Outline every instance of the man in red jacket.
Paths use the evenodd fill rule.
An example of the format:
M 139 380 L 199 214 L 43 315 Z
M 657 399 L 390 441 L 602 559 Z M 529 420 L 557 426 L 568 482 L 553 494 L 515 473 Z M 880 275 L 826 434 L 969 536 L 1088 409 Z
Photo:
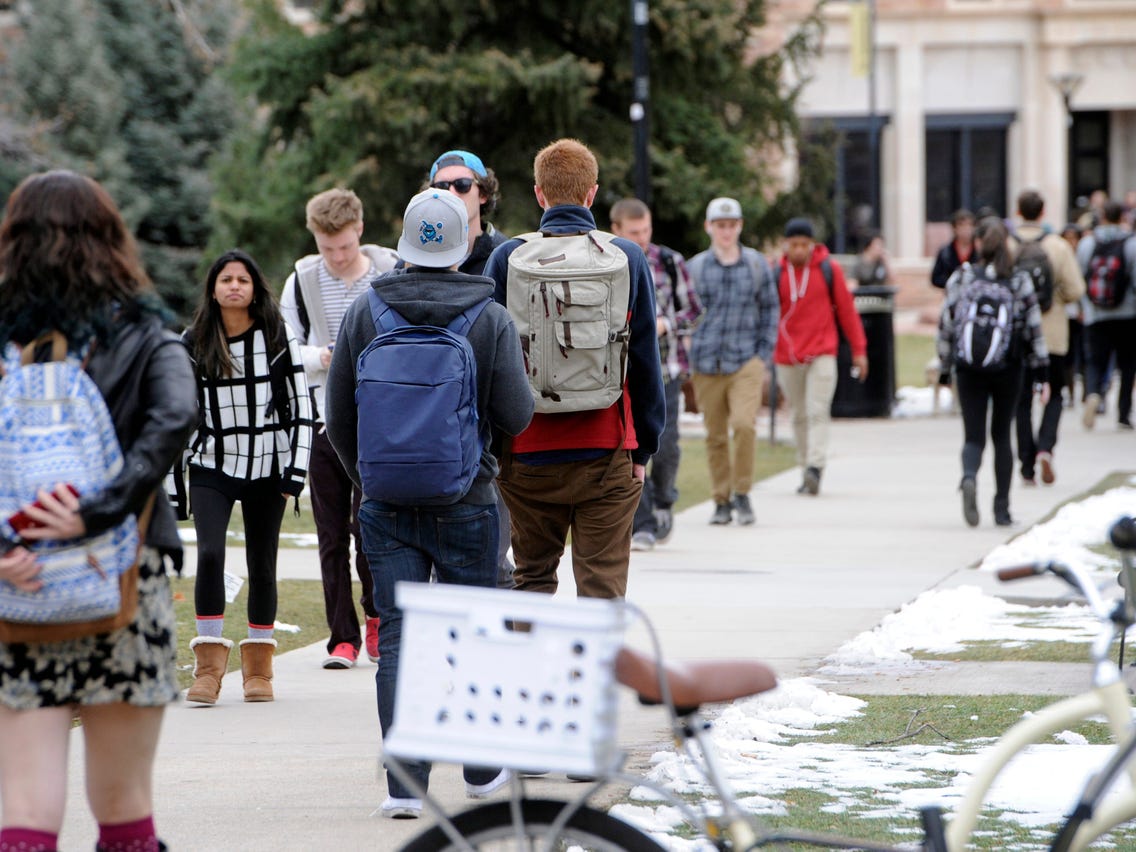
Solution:
M 813 224 L 805 218 L 793 218 L 786 224 L 784 251 L 779 277 L 780 321 L 774 357 L 778 381 L 790 404 L 799 464 L 804 468 L 803 482 L 797 493 L 817 495 L 827 454 L 831 405 L 837 382 L 838 327 L 848 341 L 852 352 L 853 374 L 863 381 L 867 375 L 866 338 L 841 268 L 830 256 L 827 247 L 815 242 Z

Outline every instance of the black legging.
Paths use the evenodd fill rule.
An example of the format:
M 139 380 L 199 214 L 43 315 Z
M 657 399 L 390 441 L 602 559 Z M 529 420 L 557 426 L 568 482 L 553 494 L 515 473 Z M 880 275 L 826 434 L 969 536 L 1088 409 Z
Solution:
M 1104 379 L 1107 374 L 1110 358 L 1115 355 L 1116 367 L 1120 377 L 1120 386 L 1118 400 L 1118 421 L 1125 423 L 1130 423 L 1133 394 L 1133 383 L 1136 378 L 1136 318 L 1098 321 L 1086 327 L 1085 332 L 1088 343 L 1088 358 L 1085 369 L 1085 389 L 1087 394 L 1096 393 L 1105 396 L 1108 389 Z
M 994 512 L 1008 512 L 1010 487 L 1013 471 L 1014 457 L 1011 442 L 1011 431 L 1021 385 L 1022 369 L 1020 362 L 1016 361 L 1002 370 L 986 373 L 959 368 L 957 372 L 957 387 L 964 428 L 964 443 L 962 451 L 963 477 L 975 477 L 980 467 L 986 440 L 988 410 L 992 409 L 989 421 L 989 432 L 994 448 L 995 489 Z
M 278 477 L 247 481 L 227 479 L 224 490 L 194 483 L 191 470 L 190 483 L 190 498 L 197 536 L 197 569 L 195 585 L 195 608 L 197 616 L 221 616 L 225 610 L 224 578 L 226 535 L 235 500 L 240 500 L 245 529 L 245 550 L 249 582 L 248 619 L 250 624 L 266 627 L 274 625 L 277 609 L 276 566 L 280 527 L 286 504 Z

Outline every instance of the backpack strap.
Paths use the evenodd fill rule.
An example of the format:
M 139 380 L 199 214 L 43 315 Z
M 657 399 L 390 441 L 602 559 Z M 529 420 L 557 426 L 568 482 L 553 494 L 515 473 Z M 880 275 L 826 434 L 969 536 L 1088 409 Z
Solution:
M 412 325 L 378 295 L 373 287 L 368 292 L 372 318 L 377 332 L 390 332 L 397 328 Z M 476 320 L 492 299 L 487 297 L 457 315 L 445 328 L 450 331 L 467 337 L 469 331 Z
M 679 278 L 675 256 L 676 253 L 667 247 L 660 246 L 659 256 L 667 275 L 670 280 L 672 288 L 671 298 L 675 313 L 681 310 L 677 292 L 679 282 Z
M 20 366 L 26 366 L 36 362 L 37 353 L 49 345 L 51 349 L 51 361 L 61 362 L 66 359 L 68 344 L 66 337 L 60 331 L 52 331 L 44 334 L 24 346 L 21 351 Z
M 833 303 L 833 311 L 836 312 L 836 294 L 834 290 L 833 277 L 833 263 L 832 259 L 826 258 L 820 261 L 820 273 L 825 279 L 825 286 L 828 287 L 828 301 Z M 782 256 L 782 267 L 780 267 L 780 274 L 785 275 L 788 268 L 788 259 Z
M 452 320 L 446 327 L 449 331 L 463 336 L 467 336 L 474 323 L 491 300 L 491 297 L 487 297 L 476 304 L 468 308 Z
M 368 297 L 373 321 L 377 332 L 390 332 L 397 328 L 409 325 L 407 321 L 396 311 L 385 302 L 372 286 L 368 291 Z
M 294 268 L 294 294 L 298 316 L 302 327 L 304 341 L 309 338 L 311 330 L 311 319 L 304 298 L 304 288 L 310 283 L 318 286 L 318 273 L 319 255 L 303 258 L 297 262 Z
M 762 285 L 762 272 L 759 260 L 760 254 L 755 250 L 742 246 L 741 251 L 742 257 L 753 278 L 756 293 L 760 300 L 760 293 Z

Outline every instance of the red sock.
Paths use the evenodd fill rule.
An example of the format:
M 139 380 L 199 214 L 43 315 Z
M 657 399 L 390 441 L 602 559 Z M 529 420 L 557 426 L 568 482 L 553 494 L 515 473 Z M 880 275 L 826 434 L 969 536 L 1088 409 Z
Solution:
M 0 830 L 0 852 L 56 852 L 58 835 L 53 833 L 28 828 L 6 827 Z
M 97 852 L 160 852 L 152 815 L 136 821 L 111 825 L 100 824 Z

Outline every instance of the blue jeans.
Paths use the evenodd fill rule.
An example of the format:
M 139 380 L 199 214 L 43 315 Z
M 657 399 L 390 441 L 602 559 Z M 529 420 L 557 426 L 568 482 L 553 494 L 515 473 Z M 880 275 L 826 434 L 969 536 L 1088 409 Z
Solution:
M 682 405 L 682 382 L 680 378 L 664 380 L 664 395 L 666 407 L 665 427 L 660 437 L 659 449 L 650 462 L 650 469 L 644 482 L 643 489 L 633 522 L 633 532 L 649 532 L 653 535 L 659 532 L 654 509 L 668 509 L 677 501 L 678 493 L 675 485 L 681 454 L 679 442 L 679 416 Z
M 364 550 L 373 580 L 374 603 L 380 617 L 379 638 L 380 659 L 376 676 L 378 709 L 382 733 L 385 738 L 393 722 L 393 718 L 403 615 L 395 604 L 395 584 L 399 581 L 429 583 L 432 569 L 440 583 L 487 587 L 496 586 L 499 526 L 497 505 L 472 505 L 463 503 L 436 507 L 406 507 L 365 499 L 360 507 L 359 518 Z M 466 766 L 463 775 L 468 784 L 486 784 L 498 775 L 499 769 Z M 428 784 L 430 762 L 403 762 L 412 777 L 425 789 Z M 393 798 L 409 798 L 415 795 L 387 771 L 388 794 Z

